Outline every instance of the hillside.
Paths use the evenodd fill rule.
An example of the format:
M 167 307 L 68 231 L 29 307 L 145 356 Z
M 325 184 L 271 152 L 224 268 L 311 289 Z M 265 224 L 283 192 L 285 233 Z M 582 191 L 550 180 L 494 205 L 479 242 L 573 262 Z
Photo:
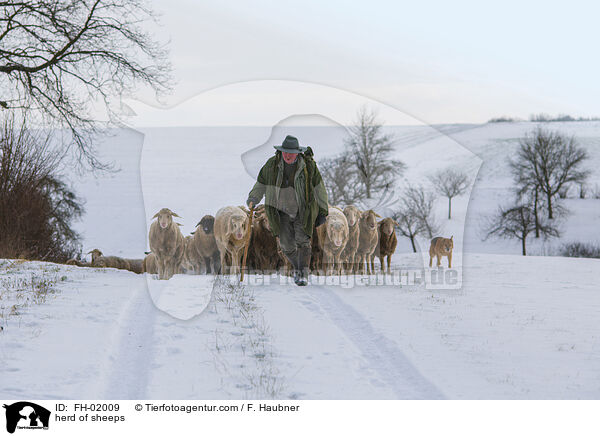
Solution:
M 214 214 L 221 206 L 244 203 L 261 164 L 272 154 L 272 146 L 286 133 L 294 134 L 316 151 L 316 160 L 341 152 L 345 130 L 339 126 L 301 127 L 284 125 L 273 128 L 252 127 L 149 128 L 138 132 L 131 130 L 118 131 L 99 145 L 106 159 L 118 162 L 119 172 L 105 175 L 87 175 L 82 178 L 73 177 L 78 192 L 86 201 L 86 213 L 77 227 L 83 234 L 85 251 L 98 247 L 105 252 L 130 257 L 140 257 L 147 248 L 146 236 L 150 217 L 162 207 L 169 207 L 180 215 L 184 233 L 191 232 L 204 214 Z M 437 203 L 437 215 L 446 236 L 454 235 L 460 247 L 464 236 L 464 250 L 476 253 L 520 253 L 517 241 L 482 241 L 482 221 L 502 204 L 512 200 L 511 181 L 507 161 L 516 148 L 520 138 L 537 124 L 524 122 L 477 125 L 418 126 L 388 127 L 397 139 L 395 157 L 405 162 L 409 168 L 394 188 L 397 197 L 406 183 L 427 184 L 427 177 L 439 169 L 451 166 L 465 169 L 475 181 L 471 195 L 454 199 L 454 218 L 450 223 L 446 218 L 446 200 L 440 198 Z M 581 200 L 573 198 L 564 202 L 573 213 L 563 225 L 564 233 L 562 239 L 546 244 L 542 242 L 532 244 L 531 254 L 551 253 L 565 241 L 600 241 L 600 236 L 594 226 L 600 216 L 600 200 Z M 549 127 L 576 136 L 590 153 L 589 168 L 595 171 L 589 186 L 600 185 L 600 172 L 594 170 L 600 166 L 600 122 L 572 122 L 568 123 L 549 123 Z M 410 252 L 408 240 L 401 240 L 398 249 L 403 252 Z

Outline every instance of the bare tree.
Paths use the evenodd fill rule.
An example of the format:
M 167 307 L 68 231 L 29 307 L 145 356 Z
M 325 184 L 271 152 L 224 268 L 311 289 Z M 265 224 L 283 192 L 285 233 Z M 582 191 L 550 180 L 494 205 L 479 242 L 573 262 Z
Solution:
M 349 128 L 350 132 L 345 144 L 356 168 L 359 182 L 363 187 L 367 199 L 372 198 L 373 193 L 380 191 L 393 182 L 405 170 L 405 165 L 400 161 L 391 159 L 391 154 L 393 150 L 393 136 L 383 133 L 383 126 L 377 119 L 377 114 L 373 111 L 364 106 L 358 111 L 356 125 Z
M 532 208 L 527 205 L 520 204 L 509 208 L 500 208 L 496 216 L 492 218 L 488 225 L 486 238 L 495 237 L 521 240 L 523 257 L 527 255 L 526 243 L 528 235 L 535 231 L 536 227 L 536 221 L 535 214 Z M 546 237 L 560 237 L 559 230 L 550 223 L 545 222 L 539 224 L 539 231 Z
M 573 137 L 567 137 L 557 132 L 551 132 L 538 128 L 532 133 L 525 137 L 521 142 L 515 159 L 508 160 L 520 193 L 537 190 L 545 196 L 549 220 L 554 218 L 554 210 L 553 199 L 564 187 L 571 183 L 583 183 L 587 178 L 590 172 L 582 169 L 582 165 L 588 157 L 586 150 L 580 147 Z
M 412 248 L 415 253 L 417 252 L 415 241 L 416 237 L 421 233 L 422 229 L 419 220 L 407 210 L 402 209 L 393 215 L 394 220 L 398 223 L 398 230 L 401 235 L 407 237 L 411 242 Z
M 169 90 L 170 69 L 165 48 L 154 41 L 149 31 L 143 30 L 142 25 L 157 18 L 144 0 L 32 0 L 28 1 L 0 1 L 0 105 L 6 109 L 29 111 L 28 119 L 67 129 L 71 135 L 70 143 L 76 146 L 80 162 L 89 164 L 94 168 L 105 168 L 96 155 L 91 141 L 100 128 L 91 113 L 99 101 L 111 125 L 120 125 L 120 112 L 111 100 L 134 93 L 139 85 L 152 87 L 158 97 Z
M 332 204 L 346 204 L 344 205 L 354 204 L 364 198 L 364 194 L 357 183 L 357 176 L 355 167 L 351 158 L 348 154 L 344 153 L 336 157 L 320 160 L 319 165 L 320 171 L 322 175 L 324 184 L 327 190 L 329 202 Z
M 452 199 L 457 196 L 463 195 L 467 190 L 469 186 L 469 179 L 467 175 L 454 169 L 448 169 L 440 171 L 430 178 L 430 181 L 438 192 L 440 194 L 448 198 L 448 219 L 451 219 L 452 215 Z
M 391 216 L 399 223 L 399 233 L 404 236 L 410 239 L 414 253 L 417 252 L 415 241 L 417 236 L 421 235 L 425 235 L 430 238 L 435 234 L 439 232 L 439 228 L 433 216 L 433 210 L 434 198 L 432 194 L 426 191 L 420 186 L 416 187 L 410 185 L 406 187 L 401 196 L 399 209 Z
M 402 193 L 402 201 L 419 221 L 422 228 L 427 237 L 432 238 L 440 232 L 440 227 L 435 218 L 434 213 L 434 207 L 435 197 L 433 193 L 424 189 L 422 186 L 413 186 L 409 185 Z

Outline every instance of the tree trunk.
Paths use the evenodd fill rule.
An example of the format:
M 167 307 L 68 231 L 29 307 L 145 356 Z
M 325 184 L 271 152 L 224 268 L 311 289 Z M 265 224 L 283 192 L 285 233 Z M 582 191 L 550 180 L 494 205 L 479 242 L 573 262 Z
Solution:
M 548 204 L 548 217 L 551 221 L 554 218 L 553 215 L 552 199 L 552 195 L 551 194 L 547 194 Z
M 449 201 L 448 218 L 450 221 L 451 219 L 452 203 L 452 198 L 450 197 L 448 197 Z
M 414 239 L 415 237 L 414 235 L 410 237 L 410 239 L 414 253 L 417 253 L 417 251 Z
M 523 256 L 527 256 L 526 247 L 526 236 L 523 236 L 522 239 L 522 254 Z
M 539 209 L 539 191 L 536 187 L 535 193 L 534 204 L 535 225 L 535 236 L 536 238 L 540 238 L 540 225 L 538 207 Z

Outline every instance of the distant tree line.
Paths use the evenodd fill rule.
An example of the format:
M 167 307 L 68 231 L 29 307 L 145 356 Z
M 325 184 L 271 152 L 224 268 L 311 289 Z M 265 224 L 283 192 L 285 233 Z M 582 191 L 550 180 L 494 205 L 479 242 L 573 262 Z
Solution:
M 566 114 L 561 114 L 554 116 L 544 113 L 539 113 L 537 114 L 531 114 L 529 117 L 529 121 L 534 122 L 562 122 L 585 121 L 599 121 L 600 117 L 595 116 L 589 117 L 574 117 L 570 115 Z M 517 117 L 500 116 L 489 119 L 487 123 L 519 122 L 526 121 L 522 119 Z

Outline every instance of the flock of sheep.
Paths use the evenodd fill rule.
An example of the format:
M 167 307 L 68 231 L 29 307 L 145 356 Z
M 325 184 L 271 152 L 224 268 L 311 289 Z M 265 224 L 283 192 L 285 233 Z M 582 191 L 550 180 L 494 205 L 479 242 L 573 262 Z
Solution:
M 158 273 L 159 279 L 168 279 L 178 272 L 239 274 L 244 250 L 248 244 L 248 256 L 246 264 L 249 271 L 283 271 L 289 273 L 291 266 L 281 251 L 277 239 L 272 235 L 263 205 L 256 207 L 250 227 L 250 212 L 245 206 L 227 206 L 220 209 L 214 217 L 207 215 L 197 224 L 196 229 L 190 236 L 184 237 L 173 218 L 179 216 L 166 207 L 154 215 L 155 220 L 150 227 L 149 238 L 151 252 L 144 260 L 143 272 Z M 389 217 L 377 222 L 378 215 L 373 210 L 361 211 L 353 205 L 343 209 L 331 206 L 326 222 L 313 233 L 311 269 L 318 274 L 374 273 L 374 257 L 378 256 L 384 270 L 384 257 L 387 257 L 387 271 L 390 272 L 391 257 L 395 250 L 397 243 L 394 227 L 396 223 Z
M 247 268 L 251 272 L 276 272 L 291 273 L 291 266 L 280 249 L 278 240 L 272 235 L 263 205 L 259 205 L 254 211 L 252 223 L 250 227 L 250 212 L 245 206 L 227 206 L 220 209 L 215 216 L 207 215 L 202 218 L 191 235 L 184 237 L 175 219 L 180 216 L 165 207 L 155 214 L 149 232 L 150 251 L 144 259 L 125 259 L 114 256 L 105 256 L 97 249 L 91 251 L 92 259 L 90 266 L 125 269 L 138 273 L 158 274 L 158 279 L 170 279 L 175 273 L 207 274 L 211 273 L 236 274 L 240 272 L 243 252 L 248 244 Z M 387 257 L 387 272 L 390 272 L 391 257 L 396 248 L 397 242 L 394 228 L 397 224 L 392 218 L 376 219 L 381 217 L 372 210 L 362 211 L 354 206 L 348 206 L 343 209 L 331 205 L 326 222 L 315 230 L 312 239 L 311 271 L 317 274 L 341 274 L 364 273 L 371 274 L 375 272 L 374 260 L 376 256 L 380 259 L 381 269 L 385 270 L 383 258 Z

